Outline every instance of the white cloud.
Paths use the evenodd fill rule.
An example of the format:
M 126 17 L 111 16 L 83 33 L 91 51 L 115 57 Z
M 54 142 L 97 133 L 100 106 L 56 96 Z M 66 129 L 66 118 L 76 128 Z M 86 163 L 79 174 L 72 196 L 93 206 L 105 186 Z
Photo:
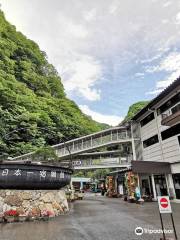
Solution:
M 163 72 L 161 71 L 167 72 L 168 75 L 166 79 L 159 81 L 156 83 L 156 87 L 155 90 L 148 92 L 148 94 L 157 94 L 161 92 L 161 91 L 167 87 L 175 80 L 180 76 L 180 53 L 176 52 L 172 52 L 174 53 L 171 53 L 162 60 L 158 66 L 156 66 L 152 67 L 151 72 Z
M 89 11 L 86 11 L 84 14 L 84 19 L 88 22 L 94 21 L 96 18 L 96 12 L 98 11 L 94 8 Z
M 172 1 L 168 1 L 164 3 L 163 6 L 163 7 L 167 7 L 171 5 L 172 5 Z
M 175 20 L 175 22 L 178 26 L 180 23 L 180 12 L 176 15 Z
M 66 29 L 70 35 L 71 34 L 75 36 L 74 37 L 81 38 L 85 38 L 89 35 L 88 34 L 87 28 L 86 30 L 83 25 L 73 24 L 75 23 L 69 22 L 66 24 Z
M 118 9 L 118 5 L 116 4 L 112 4 L 109 9 L 110 14 L 115 14 L 116 13 Z
M 164 19 L 163 18 L 162 23 L 165 24 L 169 23 L 169 20 L 168 19 Z
M 135 74 L 135 77 L 142 77 L 140 78 L 144 77 L 145 74 L 140 72 L 139 72 Z
M 170 76 L 174 78 L 178 73 L 178 69 L 170 70 L 164 70 L 159 69 L 165 55 L 176 48 L 180 49 L 180 24 L 180 7 L 179 0 L 162 0 L 146 1 L 142 0 L 136 1 L 135 7 L 132 7 L 134 0 L 121 1 L 119 0 L 100 0 L 96 1 L 82 0 L 84 1 L 64 0 L 0 0 L 3 9 L 8 20 L 12 23 L 29 38 L 37 42 L 42 50 L 46 52 L 49 60 L 57 69 L 61 77 L 67 93 L 73 100 L 77 99 L 82 104 L 87 104 L 91 100 L 96 108 L 96 101 L 100 104 L 107 104 L 106 110 L 108 115 L 110 111 L 108 107 L 116 105 L 123 113 L 128 107 L 128 99 L 130 96 L 134 102 L 140 97 L 143 99 L 144 95 L 138 96 L 137 92 L 141 89 L 148 87 L 146 83 L 152 81 L 150 72 L 156 74 L 162 70 L 166 75 L 152 90 L 157 92 L 171 82 Z M 144 85 L 139 86 L 140 82 L 133 87 L 133 93 L 131 87 L 132 82 L 129 77 L 135 74 L 142 75 L 141 70 L 144 74 Z M 112 97 L 108 106 L 107 98 L 101 98 L 110 93 Z M 126 96 L 122 94 L 122 90 L 126 92 Z M 123 97 L 123 107 L 120 102 Z
M 73 61 L 66 67 L 66 71 L 62 74 L 63 83 L 65 87 L 65 89 L 69 92 L 76 91 L 76 95 L 77 93 L 79 94 L 85 98 L 91 101 L 101 100 L 100 99 L 101 95 L 101 91 L 95 87 L 95 85 L 100 78 L 101 78 L 102 72 L 100 63 L 92 58 L 91 56 L 81 55 L 74 61 Z
M 123 118 L 118 116 L 112 115 L 105 115 L 98 112 L 92 110 L 86 105 L 81 105 L 79 106 L 82 111 L 87 115 L 91 116 L 94 120 L 99 122 L 108 124 L 112 126 L 117 126 L 123 119 Z

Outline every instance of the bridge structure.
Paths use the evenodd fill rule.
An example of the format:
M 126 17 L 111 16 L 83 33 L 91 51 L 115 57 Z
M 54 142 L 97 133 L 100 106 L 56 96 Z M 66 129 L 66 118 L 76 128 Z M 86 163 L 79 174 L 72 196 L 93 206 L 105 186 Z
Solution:
M 136 160 L 135 145 L 134 143 L 137 139 L 134 138 L 130 127 L 120 126 L 119 127 L 115 127 L 81 137 L 52 146 L 56 153 L 58 157 L 61 164 L 65 165 L 70 161 L 75 169 L 87 169 L 110 168 L 119 168 L 128 167 L 132 160 Z M 16 157 L 11 160 L 15 161 L 32 161 L 34 152 L 26 154 Z

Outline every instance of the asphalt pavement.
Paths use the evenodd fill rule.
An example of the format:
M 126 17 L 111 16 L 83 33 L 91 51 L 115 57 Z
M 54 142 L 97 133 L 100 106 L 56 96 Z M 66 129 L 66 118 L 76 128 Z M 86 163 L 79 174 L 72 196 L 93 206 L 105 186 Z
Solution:
M 71 204 L 71 209 L 69 213 L 55 218 L 47 222 L 40 221 L 34 222 L 17 223 L 7 224 L 0 224 L 0 240 L 134 240 L 138 239 L 145 240 L 149 240 L 160 239 L 163 235 L 157 231 L 161 231 L 161 227 L 157 203 L 156 202 L 150 203 L 145 203 L 144 205 L 140 205 L 133 203 L 129 203 L 125 202 L 121 199 L 114 199 L 92 194 L 86 196 L 84 200 L 78 200 Z M 176 228 L 180 240 L 180 204 L 173 202 L 172 206 Z M 173 231 L 170 215 L 164 213 L 163 217 L 165 228 L 167 231 L 167 240 L 174 239 L 172 231 Z M 143 233 L 142 235 L 138 235 L 134 232 L 137 227 L 141 227 L 139 234 Z

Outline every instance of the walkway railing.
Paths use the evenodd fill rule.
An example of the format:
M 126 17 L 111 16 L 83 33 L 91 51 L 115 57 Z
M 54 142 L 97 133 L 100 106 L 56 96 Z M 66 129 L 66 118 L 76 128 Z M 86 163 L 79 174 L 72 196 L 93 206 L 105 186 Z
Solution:
M 119 165 L 119 166 L 123 165 L 127 165 L 131 163 L 132 159 L 132 155 L 128 155 L 130 156 L 122 157 L 113 157 L 115 156 L 96 158 L 91 158 L 90 155 L 88 159 L 81 159 L 79 155 L 79 159 L 74 160 L 73 159 L 72 164 L 74 168 L 83 169 L 86 167 L 90 167 L 101 166 L 112 166 Z
M 52 146 L 55 150 L 57 155 L 60 159 L 79 154 L 105 146 L 114 145 L 112 144 L 130 142 L 132 141 L 131 137 L 131 133 L 124 127 L 115 127 L 92 134 L 82 137 L 78 138 L 62 143 Z M 13 160 L 31 160 L 32 156 L 35 153 L 33 152 L 26 154 L 13 158 Z
M 93 134 L 89 135 L 69 141 L 63 144 L 63 143 L 53 146 L 56 150 L 56 154 L 60 157 L 65 157 L 70 155 L 75 155 L 92 150 L 105 146 L 111 145 L 117 143 L 129 142 L 132 141 L 131 137 L 130 132 L 127 131 L 127 129 L 120 127 L 116 127 L 118 128 L 114 128 L 106 130 Z

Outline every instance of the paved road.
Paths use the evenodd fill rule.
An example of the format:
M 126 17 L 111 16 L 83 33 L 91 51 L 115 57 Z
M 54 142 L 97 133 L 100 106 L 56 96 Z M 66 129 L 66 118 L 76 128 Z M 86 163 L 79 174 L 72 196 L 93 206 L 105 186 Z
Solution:
M 160 229 L 160 222 L 157 207 L 157 203 L 145 203 L 144 205 L 130 204 L 119 199 L 111 199 L 104 197 L 91 195 L 93 196 L 87 196 L 84 200 L 76 202 L 72 204 L 70 213 L 66 215 L 58 217 L 48 222 L 31 222 L 7 224 L 0 225 L 0 240 L 132 240 L 141 239 L 146 240 L 160 239 L 161 234 L 144 234 L 141 236 L 135 236 L 134 229 L 138 226 L 149 229 Z M 178 233 L 180 237 L 180 204 L 173 204 L 174 214 L 176 224 L 178 227 Z M 169 216 L 164 216 L 166 229 L 172 229 Z M 168 237 L 172 237 L 173 235 L 168 234 Z

